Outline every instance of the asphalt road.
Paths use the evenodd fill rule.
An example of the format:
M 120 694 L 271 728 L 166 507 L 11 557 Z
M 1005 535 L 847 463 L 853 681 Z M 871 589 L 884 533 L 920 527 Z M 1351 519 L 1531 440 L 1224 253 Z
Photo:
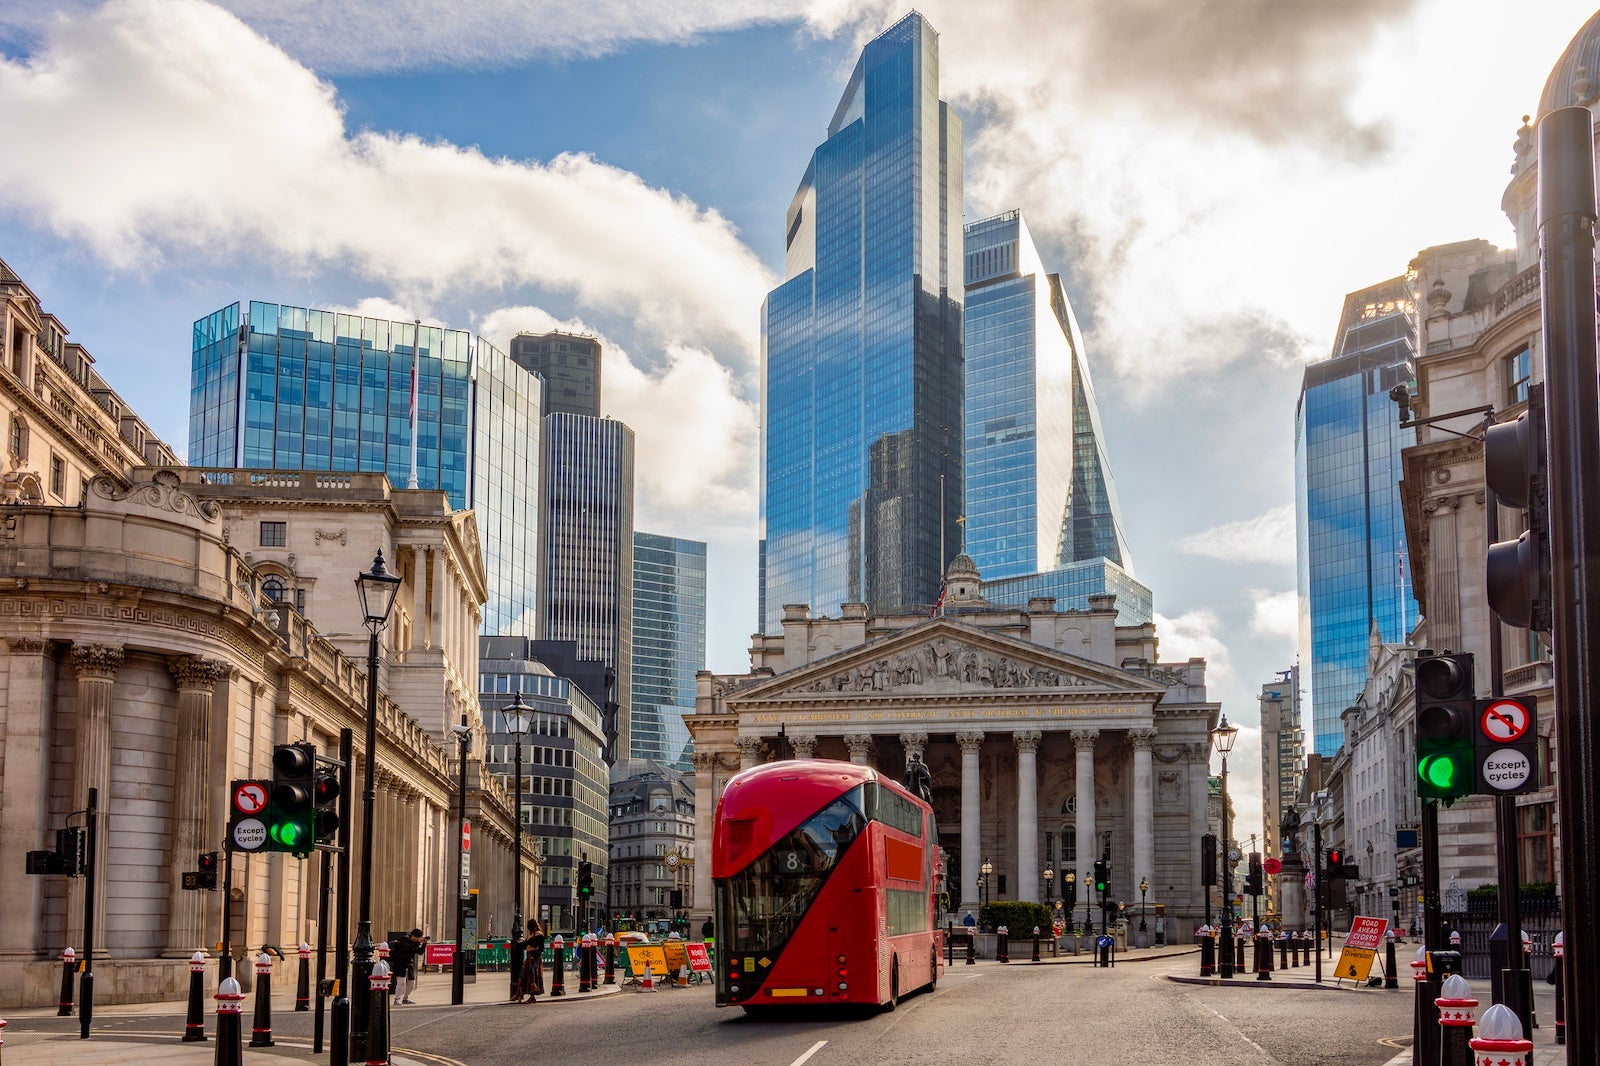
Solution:
M 981 1066 L 1067 1059 L 1093 1064 L 1216 1066 L 1376 1066 L 1389 1060 L 1410 1037 L 1411 991 L 1276 988 L 1252 981 L 1217 987 L 1173 983 L 1162 976 L 1172 964 L 1123 965 L 1107 972 L 1084 966 L 982 965 L 968 968 L 957 963 L 935 992 L 910 996 L 895 1012 L 758 1021 L 713 1005 L 709 987 L 641 993 L 628 992 L 579 1004 L 493 1005 L 462 1011 L 405 1008 L 394 1019 L 394 1046 L 427 1053 L 432 1062 L 493 1066 L 534 1061 L 607 1066 L 703 1066 L 711 1062 L 748 1066 L 860 1066 L 875 1063 Z

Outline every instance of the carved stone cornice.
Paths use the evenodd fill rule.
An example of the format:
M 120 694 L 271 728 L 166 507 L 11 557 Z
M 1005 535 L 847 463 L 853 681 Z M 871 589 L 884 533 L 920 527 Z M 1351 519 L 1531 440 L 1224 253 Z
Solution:
M 137 483 L 125 491 L 117 480 L 107 475 L 98 475 L 92 482 L 92 490 L 106 499 L 118 502 L 126 501 L 201 519 L 208 522 L 220 523 L 222 516 L 221 507 L 213 500 L 201 500 L 183 489 L 180 477 L 171 470 L 160 469 L 153 474 L 148 482 Z
M 99 644 L 74 644 L 70 654 L 70 663 L 80 677 L 97 677 L 112 679 L 124 661 L 124 647 Z
M 231 671 L 230 665 L 222 661 L 205 659 L 198 656 L 188 655 L 184 656 L 172 656 L 167 659 L 167 665 L 180 690 L 187 689 L 211 690 L 216 683 L 229 675 Z
M 42 639 L 26 637 L 7 637 L 5 642 L 10 653 L 16 655 L 35 655 L 42 654 L 47 643 Z
M 1013 733 L 1013 742 L 1018 754 L 1035 753 L 1042 739 L 1042 730 L 1024 730 Z

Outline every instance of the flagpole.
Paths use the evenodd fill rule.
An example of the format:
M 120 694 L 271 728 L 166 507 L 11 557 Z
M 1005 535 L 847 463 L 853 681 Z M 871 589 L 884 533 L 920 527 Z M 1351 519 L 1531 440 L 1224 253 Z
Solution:
M 420 364 L 420 319 L 414 319 L 413 351 L 410 398 L 410 474 L 408 484 L 409 489 L 419 488 L 418 475 L 418 456 L 419 412 L 418 396 Z

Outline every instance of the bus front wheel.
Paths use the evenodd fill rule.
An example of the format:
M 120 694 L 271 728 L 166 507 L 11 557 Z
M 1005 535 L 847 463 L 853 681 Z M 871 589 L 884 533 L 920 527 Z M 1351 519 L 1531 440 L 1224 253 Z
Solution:
M 898 961 L 897 957 L 891 962 L 890 994 L 887 1002 L 884 1006 L 885 1012 L 891 1012 L 897 1009 L 900 996 L 900 990 L 898 970 Z

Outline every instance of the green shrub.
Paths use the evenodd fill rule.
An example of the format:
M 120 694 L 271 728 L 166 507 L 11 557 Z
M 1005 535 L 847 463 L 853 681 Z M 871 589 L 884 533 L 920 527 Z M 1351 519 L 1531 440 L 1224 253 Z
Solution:
M 1017 901 L 993 901 L 986 907 L 980 908 L 979 923 L 984 930 L 992 931 L 1002 924 L 1006 925 L 1013 937 L 1031 936 L 1033 926 L 1038 925 L 1042 935 L 1049 935 L 1054 911 L 1046 904 Z

